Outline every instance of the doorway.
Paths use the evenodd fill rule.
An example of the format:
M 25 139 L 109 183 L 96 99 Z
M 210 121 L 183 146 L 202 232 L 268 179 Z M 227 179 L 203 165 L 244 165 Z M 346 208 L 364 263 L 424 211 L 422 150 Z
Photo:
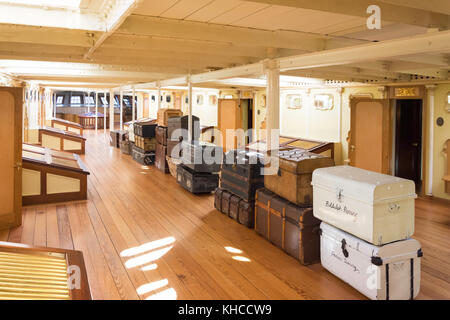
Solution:
M 244 131 L 244 132 L 248 132 L 248 134 L 245 138 L 245 144 L 248 144 L 253 141 L 253 115 L 253 99 L 241 99 L 240 101 L 241 113 L 241 118 L 242 124 L 241 126 Z
M 404 100 L 396 100 L 396 116 L 395 153 L 395 174 L 396 176 L 414 181 L 418 190 L 420 189 L 422 181 L 422 121 L 423 101 L 419 99 Z

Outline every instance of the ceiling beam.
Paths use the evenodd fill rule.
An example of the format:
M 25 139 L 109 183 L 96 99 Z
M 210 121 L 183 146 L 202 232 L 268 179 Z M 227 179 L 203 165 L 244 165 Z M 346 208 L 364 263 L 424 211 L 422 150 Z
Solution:
M 307 51 L 316 51 L 325 48 L 327 38 L 312 34 L 292 31 L 273 31 L 207 23 L 181 20 L 132 15 L 118 28 L 117 33 L 124 34 L 138 35 L 187 40 L 217 43 L 225 43 L 232 45 L 251 47 L 266 47 L 295 49 Z
M 370 17 L 366 12 L 369 5 L 378 5 L 381 10 L 382 20 L 430 28 L 448 29 L 450 25 L 449 15 L 411 7 L 408 7 L 405 2 L 404 6 L 384 2 L 376 0 L 335 0 L 333 1 L 327 0 L 248 0 L 246 1 L 275 5 L 315 10 L 324 12 L 335 13 L 358 17 Z
M 84 56 L 85 59 L 90 59 L 95 50 L 100 47 L 107 38 L 115 32 L 126 19 L 134 10 L 137 6 L 142 0 L 113 0 L 105 21 L 106 25 L 106 31 L 96 40 L 94 44 Z

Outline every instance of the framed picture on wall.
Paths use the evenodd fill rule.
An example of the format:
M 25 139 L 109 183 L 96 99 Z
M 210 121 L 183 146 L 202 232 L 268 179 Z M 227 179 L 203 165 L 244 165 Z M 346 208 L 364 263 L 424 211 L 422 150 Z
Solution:
M 334 106 L 334 98 L 332 94 L 316 94 L 314 97 L 314 105 L 317 110 L 327 111 L 328 110 L 332 110 Z
M 288 94 L 286 97 L 286 102 L 287 109 L 301 109 L 302 107 L 302 96 L 300 95 Z
M 446 103 L 447 101 L 445 108 L 446 111 L 450 113 L 450 91 L 447 95 L 447 98 L 446 101 L 447 99 Z
M 171 102 L 171 95 L 167 95 L 166 98 L 166 102 L 169 103 Z
M 217 96 L 215 95 L 209 95 L 209 104 L 212 105 L 216 105 L 217 103 Z
M 189 103 L 189 99 L 187 95 L 185 98 L 185 103 L 188 104 Z
M 198 106 L 203 105 L 204 101 L 204 96 L 200 94 L 199 93 L 196 97 L 196 102 Z

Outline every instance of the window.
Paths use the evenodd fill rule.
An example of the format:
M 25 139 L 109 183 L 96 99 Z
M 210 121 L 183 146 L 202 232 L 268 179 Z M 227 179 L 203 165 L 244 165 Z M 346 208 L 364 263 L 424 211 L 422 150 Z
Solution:
M 81 96 L 72 96 L 71 99 L 71 105 L 81 105 Z
M 189 99 L 186 95 L 185 99 L 185 103 L 188 104 L 189 103 Z
M 130 107 L 131 105 L 130 99 L 127 97 L 123 97 L 123 101 L 125 105 L 125 106 Z
M 168 95 L 166 97 L 166 102 L 169 103 L 171 102 L 171 97 L 172 96 Z
M 287 95 L 286 98 L 286 105 L 288 109 L 301 109 L 302 107 L 302 99 L 301 95 Z
M 88 97 L 85 97 L 85 104 L 91 106 L 95 104 L 94 99 L 94 98 L 90 96 L 86 96 Z
M 105 97 L 101 97 L 101 101 L 103 105 L 108 105 L 108 103 Z
M 57 98 L 56 102 L 57 106 L 62 106 L 63 104 L 64 96 L 57 96 Z
M 151 96 L 151 101 L 154 102 L 156 101 L 156 96 L 154 95 Z
M 197 95 L 196 98 L 197 105 L 203 105 L 204 101 L 204 99 L 203 95 Z

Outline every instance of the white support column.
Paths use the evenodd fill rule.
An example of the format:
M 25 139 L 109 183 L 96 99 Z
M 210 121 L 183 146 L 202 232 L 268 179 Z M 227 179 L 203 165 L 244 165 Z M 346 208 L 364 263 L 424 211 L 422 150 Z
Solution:
M 193 131 L 192 122 L 192 87 L 191 78 L 189 75 L 188 80 L 188 141 L 191 142 L 192 140 L 192 129 Z
M 132 96 L 132 120 L 135 121 L 136 119 L 136 96 L 135 87 L 133 87 L 132 94 L 133 98 Z
M 123 92 L 121 88 L 120 93 L 120 130 L 123 130 Z
M 339 99 L 339 103 L 337 104 L 338 108 L 338 132 L 337 136 L 338 138 L 336 142 L 339 143 L 341 143 L 342 139 L 342 118 L 343 100 L 343 96 L 344 88 L 340 87 L 336 89 Z
M 90 105 L 88 102 L 87 106 L 88 110 L 88 114 L 90 111 Z M 88 91 L 87 93 L 87 97 L 91 98 L 90 97 L 90 93 L 92 92 Z M 86 97 L 85 98 L 85 103 L 86 105 Z M 87 99 L 88 100 L 89 100 L 91 99 Z
M 96 90 L 95 95 L 95 130 L 97 134 L 98 128 L 98 93 Z
M 110 89 L 109 93 L 110 95 L 109 104 L 109 108 L 110 126 L 110 130 L 114 130 L 114 97 L 114 91 L 111 89 Z
M 55 94 L 52 90 L 52 94 L 53 110 L 53 118 L 56 118 L 56 93 Z
M 276 142 L 276 146 L 274 145 L 273 147 L 277 147 L 279 139 L 279 133 L 280 125 L 279 127 L 280 117 L 280 77 L 279 70 L 274 61 L 267 61 L 266 63 L 265 70 L 267 82 L 266 94 L 267 98 L 267 110 L 266 139 L 268 151 L 272 149 L 273 142 Z
M 428 131 L 429 129 L 428 138 L 428 161 L 427 159 L 428 165 L 428 171 L 427 175 L 428 177 L 427 182 L 426 194 L 432 197 L 433 193 L 433 185 L 434 163 L 434 123 L 435 111 L 434 113 L 435 105 L 435 94 L 434 96 L 436 85 L 426 85 L 427 93 L 427 106 L 429 111 L 428 116 L 429 122 L 428 127 L 429 125 Z
M 161 88 L 158 80 L 158 86 L 157 97 L 156 101 L 157 99 L 157 113 L 160 109 L 161 105 Z
M 106 133 L 107 121 L 106 122 L 107 117 L 106 119 L 107 110 L 107 106 L 105 103 L 104 105 L 102 100 L 103 109 L 104 118 L 103 125 L 104 129 L 104 133 Z M 103 100 L 107 101 L 106 96 L 107 96 L 107 92 L 105 89 L 104 93 L 104 97 L 105 99 Z

